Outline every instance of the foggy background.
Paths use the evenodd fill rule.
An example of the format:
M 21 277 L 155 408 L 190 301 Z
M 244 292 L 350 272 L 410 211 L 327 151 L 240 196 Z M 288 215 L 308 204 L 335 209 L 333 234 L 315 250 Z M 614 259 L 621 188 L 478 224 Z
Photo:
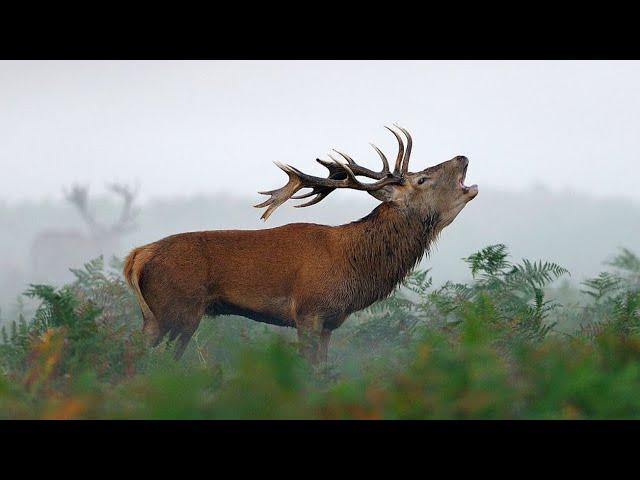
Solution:
M 397 122 L 412 133 L 414 145 L 410 169 L 415 171 L 462 154 L 470 158 L 466 184 L 478 183 L 481 192 L 443 234 L 426 263 L 436 282 L 466 279 L 468 269 L 460 259 L 490 243 L 506 243 L 516 258 L 553 260 L 570 269 L 574 283 L 601 270 L 603 262 L 623 246 L 639 253 L 640 192 L 635 183 L 640 171 L 640 62 L 386 61 L 72 61 L 0 62 L 0 309 L 9 310 L 27 283 L 38 280 L 57 283 L 71 277 L 66 268 L 36 274 L 33 265 L 33 241 L 40 235 L 90 239 L 90 229 L 62 192 L 74 183 L 89 185 L 89 211 L 102 224 L 116 222 L 121 201 L 106 189 L 106 182 L 138 184 L 136 228 L 95 249 L 122 257 L 131 247 L 182 231 L 223 228 L 266 228 L 294 221 L 340 224 L 365 216 L 378 202 L 363 192 L 336 191 L 324 201 L 310 208 L 294 209 L 295 200 L 280 207 L 266 223 L 259 220 L 262 211 L 251 207 L 267 198 L 255 193 L 283 186 L 287 176 L 271 162 L 290 163 L 308 173 L 326 176 L 325 170 L 313 160 L 336 148 L 349 154 L 360 163 L 378 169 L 380 160 L 367 142 L 375 143 L 393 159 L 397 148 L 393 136 L 381 126 Z

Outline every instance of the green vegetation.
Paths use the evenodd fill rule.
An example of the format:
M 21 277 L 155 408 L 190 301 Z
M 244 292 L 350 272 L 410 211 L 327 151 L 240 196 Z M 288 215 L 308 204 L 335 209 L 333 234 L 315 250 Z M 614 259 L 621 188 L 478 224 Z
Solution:
M 77 281 L 58 289 L 45 285 L 33 285 L 24 295 L 39 302 L 34 312 L 27 313 L 25 306 L 13 320 L 4 322 L 0 347 L 0 418 L 391 418 L 640 418 L 640 258 L 625 249 L 608 264 L 608 271 L 582 283 L 578 290 L 565 281 L 569 272 L 555 263 L 536 261 L 511 262 L 505 245 L 492 245 L 466 258 L 473 280 L 467 284 L 450 282 L 433 289 L 427 270 L 414 272 L 393 296 L 355 315 L 333 334 L 329 364 L 313 369 L 297 355 L 295 333 L 233 316 L 204 320 L 181 362 L 173 362 L 169 344 L 147 350 L 140 335 L 141 318 L 134 298 L 123 281 L 117 260 L 106 266 L 100 258 L 73 272 Z

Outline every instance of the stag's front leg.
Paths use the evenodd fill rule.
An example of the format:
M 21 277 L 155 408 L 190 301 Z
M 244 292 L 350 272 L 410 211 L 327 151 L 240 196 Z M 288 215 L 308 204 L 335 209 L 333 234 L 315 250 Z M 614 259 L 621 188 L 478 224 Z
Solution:
M 297 330 L 300 354 L 312 365 L 317 365 L 318 363 L 326 360 L 326 350 L 325 345 L 328 346 L 328 336 L 324 332 L 321 319 L 317 316 L 301 318 L 297 323 Z
M 331 335 L 331 330 L 323 329 L 320 335 L 319 356 L 319 361 L 326 364 L 328 356 L 328 351 L 329 343 Z

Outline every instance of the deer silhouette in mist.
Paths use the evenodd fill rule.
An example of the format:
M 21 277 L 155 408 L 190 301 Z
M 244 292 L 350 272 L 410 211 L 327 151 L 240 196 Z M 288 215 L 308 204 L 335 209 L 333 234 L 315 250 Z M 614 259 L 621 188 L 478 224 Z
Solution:
M 101 255 L 109 256 L 120 251 L 120 241 L 123 235 L 136 228 L 136 212 L 133 206 L 137 193 L 137 189 L 124 184 L 112 184 L 108 185 L 110 191 L 122 198 L 122 208 L 118 217 L 112 224 L 106 224 L 98 221 L 90 209 L 88 203 L 88 186 L 73 185 L 69 191 L 65 193 L 65 199 L 74 206 L 80 214 L 87 228 L 86 233 L 76 229 L 51 229 L 40 232 L 33 241 L 30 252 L 32 278 L 51 283 L 60 283 L 70 279 L 69 269 L 79 267 L 88 261 Z

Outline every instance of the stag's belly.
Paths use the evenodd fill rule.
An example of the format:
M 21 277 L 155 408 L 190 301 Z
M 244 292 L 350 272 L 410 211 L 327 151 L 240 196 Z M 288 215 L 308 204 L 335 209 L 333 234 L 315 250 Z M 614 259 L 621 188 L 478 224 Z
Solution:
M 285 318 L 281 316 L 277 316 L 270 313 L 251 310 L 244 307 L 223 302 L 209 304 L 206 310 L 206 314 L 210 316 L 227 315 L 235 315 L 244 317 L 256 321 L 273 325 L 287 327 L 295 327 L 295 323 L 290 319 Z

